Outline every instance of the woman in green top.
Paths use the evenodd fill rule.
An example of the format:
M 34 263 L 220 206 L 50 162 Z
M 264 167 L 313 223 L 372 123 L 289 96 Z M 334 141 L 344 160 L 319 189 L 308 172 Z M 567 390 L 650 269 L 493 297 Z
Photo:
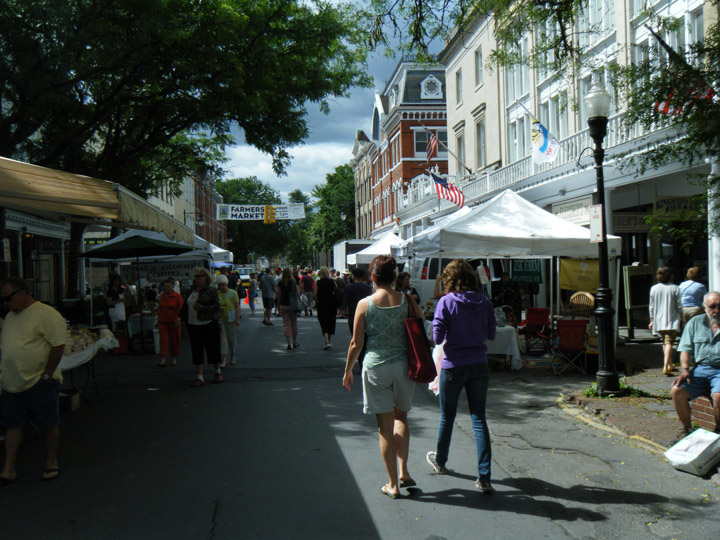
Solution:
M 390 481 L 380 488 L 383 493 L 394 499 L 400 496 L 399 488 L 416 485 L 407 469 L 410 437 L 407 414 L 411 407 L 415 383 L 408 378 L 407 347 L 407 336 L 404 322 L 409 312 L 406 295 L 393 289 L 397 265 L 391 256 L 378 256 L 371 262 L 370 271 L 376 292 L 370 296 L 359 301 L 355 314 L 353 336 L 349 347 L 343 381 L 344 386 L 349 392 L 353 383 L 353 370 L 367 334 L 367 351 L 363 361 L 362 376 L 365 414 L 376 414 L 378 426 L 381 456 Z M 410 298 L 411 309 L 418 318 L 422 316 L 417 304 Z
M 239 322 L 240 301 L 237 292 L 228 286 L 229 281 L 226 275 L 221 274 L 215 279 L 218 286 L 218 294 L 220 301 L 220 310 L 218 316 L 221 333 L 220 339 L 221 349 L 221 367 L 225 367 L 229 356 L 231 365 L 236 364 L 235 353 L 237 338 L 237 329 Z

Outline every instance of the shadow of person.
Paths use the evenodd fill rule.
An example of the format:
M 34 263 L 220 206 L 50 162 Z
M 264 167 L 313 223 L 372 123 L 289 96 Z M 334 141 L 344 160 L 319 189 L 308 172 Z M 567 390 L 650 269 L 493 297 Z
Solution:
M 496 491 L 491 497 L 476 490 L 456 488 L 432 492 L 426 492 L 418 488 L 409 488 L 407 499 L 420 502 L 487 510 L 494 510 L 567 521 L 574 521 L 579 520 L 593 522 L 607 520 L 609 516 L 595 511 L 577 507 L 568 507 L 561 503 L 550 500 L 536 500 L 529 495 L 516 492 Z

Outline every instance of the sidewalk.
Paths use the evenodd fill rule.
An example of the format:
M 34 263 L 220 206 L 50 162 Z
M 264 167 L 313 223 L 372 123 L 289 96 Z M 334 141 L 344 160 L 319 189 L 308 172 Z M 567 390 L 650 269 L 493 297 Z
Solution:
M 561 407 L 574 408 L 584 420 L 602 423 L 609 428 L 618 430 L 639 444 L 660 455 L 676 442 L 681 430 L 671 399 L 670 391 L 673 378 L 662 374 L 662 351 L 659 339 L 654 338 L 648 330 L 636 330 L 634 339 L 618 345 L 616 352 L 616 367 L 621 376 L 625 375 L 625 384 L 633 389 L 630 396 L 618 398 L 609 398 L 585 397 L 584 392 L 587 388 L 581 388 L 561 397 Z M 621 339 L 625 339 L 627 335 L 626 329 L 620 328 Z

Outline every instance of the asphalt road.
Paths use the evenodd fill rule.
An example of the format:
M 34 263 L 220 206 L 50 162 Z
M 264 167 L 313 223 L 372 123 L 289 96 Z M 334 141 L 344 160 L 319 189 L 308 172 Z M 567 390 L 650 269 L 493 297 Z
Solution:
M 193 370 L 186 350 L 178 367 L 159 369 L 151 355 L 122 356 L 101 355 L 96 362 L 100 393 L 90 395 L 91 403 L 62 416 L 61 478 L 51 483 L 39 483 L 42 466 L 42 445 L 36 435 L 29 431 L 19 462 L 20 482 L 0 489 L 0 538 L 27 539 L 477 539 L 691 538 L 697 540 L 717 538 L 720 491 L 714 483 L 671 469 L 663 460 L 623 438 L 573 420 L 555 405 L 559 393 L 585 383 L 580 376 L 554 377 L 539 370 L 493 373 L 489 398 L 489 418 L 493 441 L 493 496 L 485 496 L 474 488 L 476 456 L 466 409 L 458 416 L 448 466 L 455 472 L 446 476 L 431 475 L 424 454 L 434 448 L 438 416 L 437 400 L 418 386 L 411 414 L 411 472 L 419 485 L 401 500 L 391 500 L 378 491 L 386 480 L 379 454 L 375 418 L 361 414 L 361 387 L 348 393 L 340 386 L 349 332 L 344 321 L 339 321 L 333 349 L 324 352 L 317 320 L 300 317 L 300 349 L 286 351 L 278 317 L 274 327 L 265 327 L 246 313 L 240 327 L 240 363 L 226 370 L 226 382 L 192 390 Z

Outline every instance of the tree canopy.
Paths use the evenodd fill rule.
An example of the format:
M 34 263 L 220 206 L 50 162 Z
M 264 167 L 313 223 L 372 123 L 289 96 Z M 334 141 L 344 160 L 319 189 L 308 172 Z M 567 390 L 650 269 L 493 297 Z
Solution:
M 337 166 L 333 172 L 326 175 L 326 183 L 314 187 L 312 194 L 317 200 L 310 230 L 311 246 L 320 251 L 329 251 L 335 243 L 355 236 L 355 197 L 354 176 L 350 165 Z M 346 219 L 341 219 L 343 214 Z
M 90 0 L 2 0 L 0 22 L 0 155 L 77 173 L 113 180 L 142 195 L 151 190 L 154 180 L 168 180 L 169 175 L 217 166 L 217 151 L 230 142 L 229 131 L 235 123 L 242 129 L 246 142 L 273 156 L 274 171 L 282 174 L 289 162 L 288 148 L 307 138 L 306 104 L 317 103 L 327 110 L 328 98 L 346 95 L 351 86 L 370 84 L 364 72 L 364 48 L 355 46 L 358 34 L 346 9 L 325 1 L 279 0 L 118 0 L 109 3 Z M 175 168 L 163 175 L 169 156 L 175 160 Z

